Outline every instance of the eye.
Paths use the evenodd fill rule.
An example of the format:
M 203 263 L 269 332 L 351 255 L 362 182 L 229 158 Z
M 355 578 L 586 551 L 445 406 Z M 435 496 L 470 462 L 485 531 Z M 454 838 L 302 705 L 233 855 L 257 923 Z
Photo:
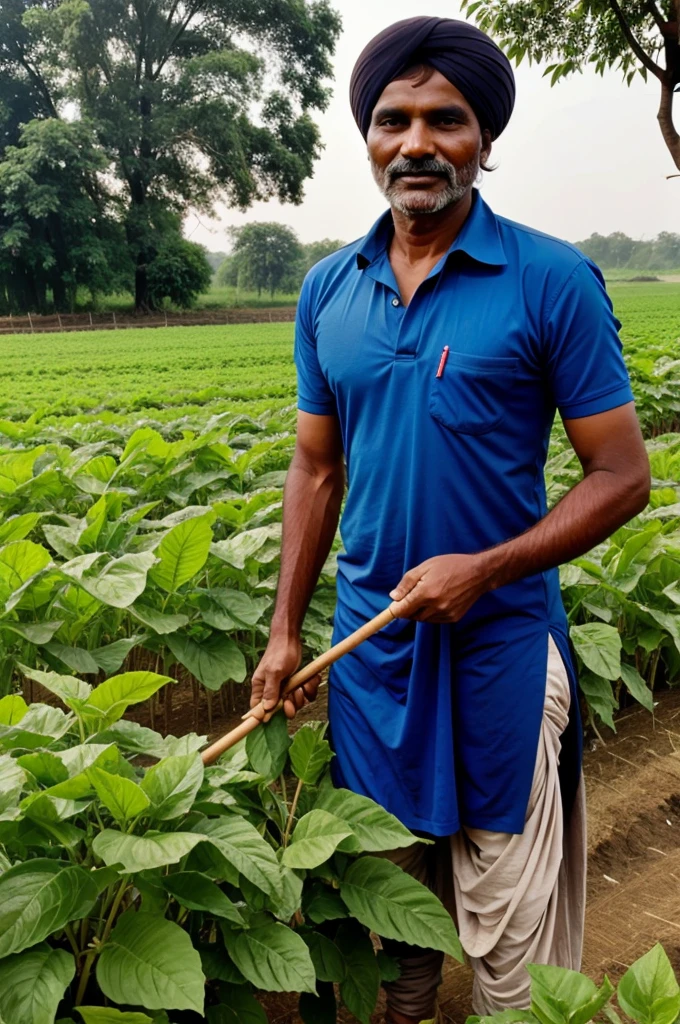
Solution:
M 394 127 L 398 126 L 403 123 L 400 119 L 395 116 L 392 116 L 384 118 L 379 121 L 379 127 Z
M 436 123 L 445 127 L 456 126 L 462 123 L 460 118 L 452 114 L 442 114 L 437 118 Z

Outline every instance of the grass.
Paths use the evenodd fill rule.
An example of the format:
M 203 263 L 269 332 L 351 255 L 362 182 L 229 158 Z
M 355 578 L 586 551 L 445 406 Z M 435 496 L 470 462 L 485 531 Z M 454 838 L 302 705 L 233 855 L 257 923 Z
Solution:
M 276 293 L 273 297 L 264 292 L 260 296 L 256 292 L 240 291 L 234 287 L 213 285 L 210 290 L 199 297 L 193 308 L 201 310 L 243 308 L 265 309 L 297 305 L 298 293 Z M 134 299 L 130 292 L 100 297 L 94 308 L 88 292 L 83 291 L 78 294 L 76 312 L 91 310 L 101 312 L 134 313 Z M 168 306 L 168 313 L 174 307 Z

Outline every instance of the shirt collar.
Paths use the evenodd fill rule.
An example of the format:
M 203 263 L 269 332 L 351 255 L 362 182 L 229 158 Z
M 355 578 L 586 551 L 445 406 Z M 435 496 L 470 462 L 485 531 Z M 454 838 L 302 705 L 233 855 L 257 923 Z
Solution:
M 461 230 L 447 252 L 447 259 L 454 252 L 460 251 L 480 263 L 492 266 L 507 266 L 507 260 L 501 239 L 498 222 L 494 213 L 482 198 L 478 190 L 474 189 L 471 211 L 465 221 Z M 361 242 L 357 251 L 357 267 L 362 270 L 370 265 L 384 254 L 393 234 L 393 223 L 391 211 L 387 210 L 376 222 Z

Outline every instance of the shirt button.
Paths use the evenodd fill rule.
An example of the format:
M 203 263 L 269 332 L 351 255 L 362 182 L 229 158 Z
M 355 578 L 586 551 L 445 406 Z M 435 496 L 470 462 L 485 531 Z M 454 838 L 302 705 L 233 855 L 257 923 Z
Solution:
M 392 304 L 395 308 L 399 306 L 400 304 L 400 300 L 396 297 L 392 299 Z

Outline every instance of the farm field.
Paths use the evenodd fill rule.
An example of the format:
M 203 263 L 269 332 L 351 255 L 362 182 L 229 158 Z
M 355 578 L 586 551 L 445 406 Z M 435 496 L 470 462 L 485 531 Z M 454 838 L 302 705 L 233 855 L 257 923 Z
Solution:
M 264 649 L 276 585 L 283 481 L 293 448 L 295 419 L 291 323 L 0 337 L 0 962 L 46 938 L 74 963 L 76 1004 L 94 991 L 93 978 L 114 1004 L 148 1009 L 144 1024 L 193 1024 L 204 1006 L 200 970 L 210 979 L 208 1001 L 240 1006 L 235 1018 L 262 1022 L 261 1009 L 249 991 L 305 992 L 337 980 L 346 1008 L 367 1024 L 390 958 L 375 959 L 367 934 L 388 927 L 356 894 L 362 889 L 382 896 L 391 886 L 383 860 L 351 858 L 411 841 L 394 818 L 322 783 L 329 755 L 320 703 L 291 740 L 280 716 L 219 765 L 204 772 L 196 753 L 206 736 L 226 731 L 246 705 L 246 681 Z M 680 871 L 675 831 L 680 825 L 680 690 L 667 689 L 680 681 L 680 283 L 610 284 L 654 473 L 650 508 L 599 548 L 561 570 L 580 674 L 590 741 L 585 771 L 591 799 L 591 918 L 585 966 L 596 976 L 605 968 L 614 974 L 661 937 L 676 967 L 680 966 L 677 889 L 663 885 L 663 871 Z M 60 923 L 24 946 L 18 924 L 3 947 L 3 899 L 23 850 L 43 860 L 37 887 L 49 885 L 56 851 L 68 851 L 60 869 L 74 872 L 63 893 L 83 887 L 83 899 Z M 137 958 L 142 940 L 125 922 L 144 916 L 145 957 L 164 945 L 187 964 L 187 976 L 172 1005 L 155 1005 L 151 982 L 129 987 L 120 953 L 98 954 L 102 939 L 117 936 L 115 948 Z M 306 659 L 328 647 L 333 609 L 335 558 L 329 556 L 303 630 Z M 579 477 L 576 461 L 556 426 L 547 473 L 552 501 Z M 444 1011 L 458 1021 L 467 1009 L 464 968 L 448 969 Z M 416 926 L 417 940 L 456 952 L 455 938 L 440 919 L 436 927 Z M 296 999 L 269 996 L 270 1019 L 294 1019 Z M 100 889 L 77 873 L 103 861 Z M 290 926 L 302 905 L 307 921 L 301 932 Z M 76 1020 L 71 1003 L 59 1015 L 65 1024 Z M 0 979 L 0 1020 L 8 1017 Z M 396 938 L 417 941 L 405 925 Z M 256 955 L 253 934 L 270 955 Z M 322 1008 L 306 1003 L 305 1020 Z M 215 1012 L 211 1024 L 235 1019 Z

